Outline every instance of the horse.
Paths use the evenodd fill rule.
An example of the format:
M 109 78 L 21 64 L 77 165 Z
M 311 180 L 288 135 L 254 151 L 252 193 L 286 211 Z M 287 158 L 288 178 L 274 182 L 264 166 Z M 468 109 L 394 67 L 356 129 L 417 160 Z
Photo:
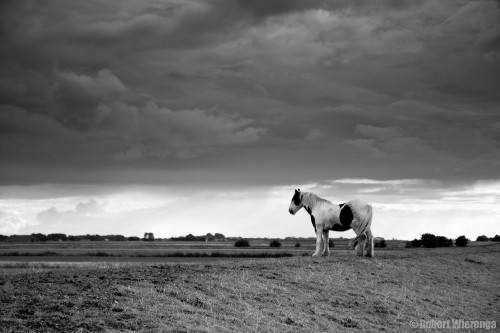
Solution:
M 361 200 L 352 200 L 342 204 L 336 205 L 329 201 L 318 196 L 311 192 L 301 192 L 300 189 L 296 189 L 291 201 L 289 208 L 289 213 L 295 215 L 303 206 L 310 215 L 312 224 L 315 230 L 316 238 L 316 249 L 312 257 L 322 256 L 329 256 L 329 230 L 344 232 L 348 230 L 353 229 L 357 236 L 349 243 L 349 247 L 355 247 L 356 254 L 360 256 L 374 257 L 374 252 L 373 235 L 371 231 L 371 224 L 373 215 L 371 205 Z M 322 253 L 321 254 L 322 243 L 322 239 L 324 244 Z

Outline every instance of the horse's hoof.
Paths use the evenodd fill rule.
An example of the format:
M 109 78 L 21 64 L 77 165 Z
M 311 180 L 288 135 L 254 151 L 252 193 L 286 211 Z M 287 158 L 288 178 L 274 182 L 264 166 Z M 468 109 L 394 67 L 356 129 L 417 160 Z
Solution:
M 322 253 L 322 256 L 326 257 L 330 255 L 329 253 Z
M 311 256 L 313 257 L 317 257 L 321 255 L 319 253 L 315 253 Z

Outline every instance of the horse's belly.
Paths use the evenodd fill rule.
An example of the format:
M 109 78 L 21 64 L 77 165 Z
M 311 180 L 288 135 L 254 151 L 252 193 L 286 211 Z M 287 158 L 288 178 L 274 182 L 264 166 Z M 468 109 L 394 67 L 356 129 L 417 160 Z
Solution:
M 341 232 L 346 231 L 351 229 L 351 226 L 347 226 L 340 224 L 334 224 L 331 228 L 330 230 L 335 231 Z

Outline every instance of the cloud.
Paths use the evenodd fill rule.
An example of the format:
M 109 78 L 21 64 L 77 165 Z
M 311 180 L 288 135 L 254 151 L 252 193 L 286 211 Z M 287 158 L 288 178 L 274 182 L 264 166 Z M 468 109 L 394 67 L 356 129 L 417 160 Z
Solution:
M 0 234 L 10 234 L 14 233 L 19 229 L 27 225 L 27 221 L 22 217 L 20 212 L 16 211 L 0 211 Z
M 237 145 L 248 144 L 258 141 L 267 131 L 263 128 L 249 126 L 253 121 L 223 114 L 219 115 L 201 110 L 183 110 L 173 111 L 164 107 L 159 107 L 155 102 L 150 102 L 140 109 L 120 103 L 115 103 L 109 106 L 100 105 L 101 112 L 99 123 L 122 137 L 128 146 L 127 150 L 115 156 L 120 159 L 132 159 L 149 156 L 164 157 L 172 154 L 181 158 L 198 156 L 212 150 L 213 146 L 224 145 Z
M 53 206 L 47 209 L 40 211 L 36 214 L 36 224 L 31 226 L 31 230 L 37 230 L 38 232 L 47 233 L 61 232 L 70 234 L 73 233 L 89 233 L 99 229 L 105 230 L 109 230 L 106 222 L 111 216 L 105 209 L 106 203 L 100 203 L 93 199 L 89 199 L 91 200 L 78 202 L 73 209 L 61 210 Z
M 41 180 L 62 173 L 55 170 L 64 164 L 79 179 L 102 180 L 112 174 L 111 167 L 119 168 L 126 178 L 181 166 L 194 172 L 234 172 L 229 166 L 238 165 L 241 175 L 233 178 L 264 179 L 271 171 L 279 178 L 288 173 L 308 177 L 296 161 L 316 161 L 323 167 L 307 165 L 318 178 L 325 178 L 334 170 L 341 177 L 385 177 L 396 172 L 399 177 L 451 177 L 472 179 L 477 172 L 493 177 L 499 156 L 496 114 L 499 106 L 496 52 L 498 48 L 499 10 L 494 2 L 388 1 L 374 3 L 370 1 L 170 1 L 142 3 L 129 1 L 124 2 L 38 3 L 9 2 L 3 5 L 1 30 L 3 46 L 0 69 L 2 142 L 0 148 L 11 173 L 23 169 L 24 178 L 36 179 L 37 169 Z M 265 157 L 267 168 L 253 165 Z M 14 179 L 3 169 L 4 181 Z M 79 167 L 95 172 L 76 171 Z
M 46 210 L 42 211 L 37 214 L 37 220 L 45 226 L 52 224 L 56 224 L 61 225 L 61 223 L 78 223 L 80 219 L 94 218 L 100 216 L 106 212 L 103 205 L 94 200 L 90 200 L 86 202 L 80 202 L 76 205 L 74 209 L 70 210 L 66 210 L 60 211 L 54 207 L 52 207 Z

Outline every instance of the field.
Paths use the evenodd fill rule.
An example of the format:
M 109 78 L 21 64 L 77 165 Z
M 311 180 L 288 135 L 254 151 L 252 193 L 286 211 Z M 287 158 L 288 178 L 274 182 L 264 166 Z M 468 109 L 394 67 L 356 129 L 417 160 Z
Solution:
M 26 244 L 10 244 L 0 249 L 0 317 L 1 330 L 7 332 L 336 332 L 406 332 L 429 332 L 442 330 L 422 327 L 411 328 L 412 321 L 427 323 L 433 320 L 479 320 L 500 322 L 500 244 L 477 245 L 464 248 L 405 249 L 396 244 L 387 250 L 377 251 L 374 259 L 356 257 L 353 252 L 337 246 L 330 257 L 316 259 L 301 254 L 311 254 L 313 243 L 304 243 L 297 249 L 292 242 L 278 249 L 270 249 L 264 241 L 248 249 L 236 249 L 230 244 L 151 244 L 147 246 L 143 243 L 121 245 L 101 242 L 97 244 L 54 243 L 41 245 L 37 248 Z M 275 253 L 292 253 L 291 257 L 253 259 L 249 258 L 205 256 L 173 257 L 169 253 L 190 253 L 196 253 Z M 88 256 L 89 260 L 82 260 L 88 253 L 108 253 L 114 256 Z M 49 251 L 53 256 L 35 255 Z M 472 331 L 465 328 L 451 331 Z M 146 253 L 155 255 L 150 257 L 141 256 Z M 196 259 L 198 263 L 184 263 Z

